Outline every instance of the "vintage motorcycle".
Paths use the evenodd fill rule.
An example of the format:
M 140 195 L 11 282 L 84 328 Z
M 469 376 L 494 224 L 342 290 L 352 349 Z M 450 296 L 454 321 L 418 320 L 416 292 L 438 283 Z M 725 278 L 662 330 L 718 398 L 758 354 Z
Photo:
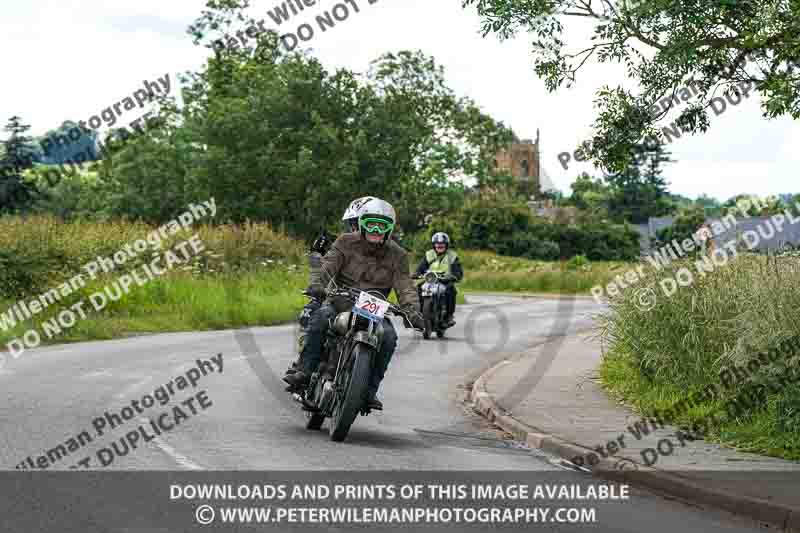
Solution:
M 374 360 L 383 335 L 383 319 L 387 312 L 402 317 L 405 328 L 413 327 L 406 316 L 397 306 L 391 304 L 377 291 L 362 291 L 358 289 L 343 287 L 328 292 L 328 296 L 340 302 L 353 305 L 351 309 L 337 313 L 323 343 L 323 362 L 318 370 L 312 374 L 309 384 L 301 390 L 292 393 L 293 399 L 301 404 L 307 416 L 306 429 L 320 429 L 326 418 L 331 418 L 329 429 L 331 440 L 340 442 L 345 439 L 358 414 L 367 415 L 370 411 L 366 402 L 368 385 Z
M 421 312 L 424 318 L 425 326 L 422 336 L 426 339 L 430 338 L 431 332 L 435 331 L 438 338 L 443 338 L 446 329 L 448 329 L 447 322 L 447 305 L 445 295 L 448 283 L 452 282 L 452 278 L 446 275 L 429 270 L 422 276 L 415 276 L 414 279 L 422 279 L 423 282 L 420 287 L 420 296 Z

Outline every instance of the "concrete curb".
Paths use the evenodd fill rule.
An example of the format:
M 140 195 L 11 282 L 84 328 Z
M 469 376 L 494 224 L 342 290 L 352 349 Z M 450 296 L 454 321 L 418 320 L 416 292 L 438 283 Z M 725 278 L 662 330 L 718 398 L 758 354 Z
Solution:
M 600 457 L 598 463 L 591 468 L 584 468 L 599 477 L 620 482 L 626 482 L 694 502 L 712 506 L 780 528 L 786 532 L 800 533 L 800 509 L 759 499 L 705 487 L 683 477 L 631 461 Z M 472 404 L 473 410 L 529 446 L 554 454 L 571 463 L 571 459 L 595 450 L 543 432 L 511 416 L 495 402 L 494 397 L 486 390 L 486 382 L 500 367 L 508 363 L 507 359 L 495 365 L 476 379 L 466 399 Z

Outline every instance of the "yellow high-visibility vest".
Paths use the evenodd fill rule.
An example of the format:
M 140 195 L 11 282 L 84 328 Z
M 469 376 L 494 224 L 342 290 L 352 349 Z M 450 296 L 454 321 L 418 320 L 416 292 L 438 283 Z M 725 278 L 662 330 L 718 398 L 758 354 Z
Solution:
M 457 254 L 449 249 L 439 257 L 434 250 L 428 250 L 426 253 L 426 259 L 429 264 L 429 270 L 433 271 L 440 274 L 451 274 L 451 265 L 457 260 Z

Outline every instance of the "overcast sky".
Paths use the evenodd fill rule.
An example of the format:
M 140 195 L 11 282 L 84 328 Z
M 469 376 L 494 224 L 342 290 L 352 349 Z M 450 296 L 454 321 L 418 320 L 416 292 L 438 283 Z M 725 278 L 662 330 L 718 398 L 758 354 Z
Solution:
M 168 72 L 175 86 L 177 73 L 198 69 L 209 51 L 193 44 L 184 30 L 203 10 L 204 0 L 138 0 L 134 2 L 109 2 L 105 0 L 31 0 L 5 4 L 0 24 L 4 79 L 0 86 L 0 122 L 18 113 L 37 136 L 67 120 L 84 120 L 131 94 L 146 79 L 154 81 Z M 591 164 L 571 162 L 566 171 L 557 159 L 558 152 L 571 151 L 589 134 L 594 115 L 593 94 L 602 85 L 633 87 L 616 65 L 589 64 L 580 73 L 576 87 L 549 94 L 533 71 L 529 36 L 522 34 L 512 41 L 500 42 L 495 36 L 480 37 L 477 13 L 461 8 L 461 0 L 379 0 L 370 6 L 367 0 L 355 0 L 361 11 L 306 44 L 327 65 L 366 71 L 369 61 L 386 51 L 421 49 L 444 66 L 449 84 L 458 94 L 472 97 L 489 114 L 511 126 L 521 138 L 533 138 L 540 129 L 543 168 L 555 186 L 567 192 L 579 171 L 593 171 Z M 797 171 L 800 161 L 800 123 L 787 118 L 768 120 L 762 118 L 757 94 L 718 117 L 711 115 L 712 127 L 704 134 L 677 140 L 668 146 L 677 162 L 664 169 L 672 192 L 694 197 L 704 192 L 724 200 L 737 193 L 768 194 L 799 192 Z M 589 26 L 568 21 L 568 43 L 576 48 L 587 40 Z M 337 4 L 339 0 L 324 0 L 292 21 L 292 27 Z M 252 0 L 254 17 L 269 20 L 267 13 L 277 1 Z M 123 114 L 124 124 L 145 112 L 139 109 Z

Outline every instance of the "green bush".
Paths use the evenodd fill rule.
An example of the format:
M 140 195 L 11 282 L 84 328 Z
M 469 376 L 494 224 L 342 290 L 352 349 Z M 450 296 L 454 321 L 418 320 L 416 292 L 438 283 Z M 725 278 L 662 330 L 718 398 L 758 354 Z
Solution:
M 528 259 L 550 261 L 559 259 L 560 253 L 560 249 L 558 244 L 548 240 L 542 240 L 533 233 L 527 231 L 510 235 L 493 246 L 491 248 L 499 254 L 508 256 L 523 257 Z
M 672 225 L 659 231 L 656 236 L 655 242 L 655 246 L 661 247 L 674 240 L 681 242 L 691 237 L 702 226 L 706 219 L 705 212 L 702 206 L 691 206 L 682 210 L 676 217 Z
M 413 251 L 418 254 L 430 247 L 429 238 L 435 231 L 444 231 L 450 235 L 454 247 L 478 250 L 491 250 L 504 255 L 544 260 L 567 259 L 580 254 L 593 261 L 629 261 L 638 259 L 640 252 L 639 235 L 631 226 L 599 222 L 574 225 L 555 223 L 533 216 L 527 204 L 504 200 L 468 200 L 461 210 L 433 218 L 426 232 L 419 232 L 413 239 Z
M 505 242 L 510 239 L 516 239 L 518 235 L 526 232 L 530 225 L 531 215 L 527 206 L 513 204 L 508 206 L 486 205 L 476 205 L 465 212 L 463 230 L 464 234 L 463 241 L 464 246 L 473 249 L 495 249 L 499 243 Z

